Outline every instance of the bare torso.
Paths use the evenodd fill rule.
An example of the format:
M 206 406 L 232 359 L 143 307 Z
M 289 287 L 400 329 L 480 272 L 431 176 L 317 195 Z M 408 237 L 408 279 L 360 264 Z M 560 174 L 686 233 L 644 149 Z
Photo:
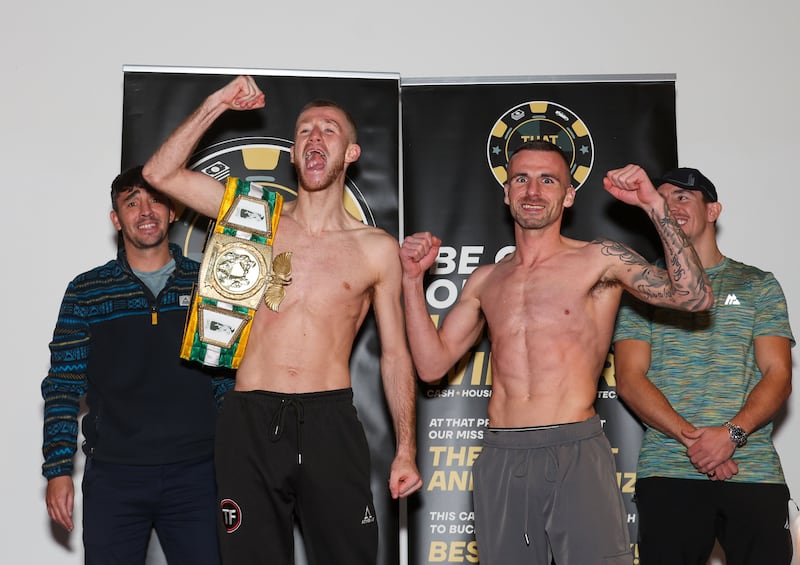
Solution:
M 275 255 L 291 250 L 293 280 L 277 313 L 262 305 L 257 311 L 246 352 L 237 373 L 236 390 L 265 390 L 294 393 L 339 389 L 350 386 L 349 362 L 354 339 L 370 307 L 373 289 L 380 276 L 380 254 L 397 254 L 396 241 L 380 230 L 366 226 L 351 218 L 337 229 L 314 235 L 301 228 L 289 213 L 281 217 L 273 249 Z
M 623 287 L 616 281 L 602 279 L 608 266 L 608 257 L 603 256 L 598 245 L 564 239 L 566 245 L 558 252 L 532 266 L 523 265 L 515 253 L 495 265 L 484 266 L 473 275 L 475 286 L 469 291 L 476 296 L 487 322 L 492 346 L 492 373 L 493 391 L 488 410 L 491 427 L 524 427 L 581 421 L 593 415 L 598 380 L 609 349 L 616 314 Z

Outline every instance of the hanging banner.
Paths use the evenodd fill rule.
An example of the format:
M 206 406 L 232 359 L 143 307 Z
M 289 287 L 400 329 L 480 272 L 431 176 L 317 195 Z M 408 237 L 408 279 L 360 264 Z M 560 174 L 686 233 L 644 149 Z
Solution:
M 567 237 L 588 241 L 602 235 L 626 243 L 653 261 L 662 248 L 644 212 L 615 200 L 601 186 L 606 172 L 633 162 L 641 165 L 653 176 L 677 165 L 674 77 L 652 76 L 643 77 L 437 81 L 403 80 L 403 161 L 405 234 L 428 230 L 443 239 L 441 251 L 426 280 L 426 299 L 431 316 L 437 325 L 457 300 L 467 277 L 480 265 L 496 262 L 514 249 L 513 221 L 503 200 L 502 184 L 509 155 L 526 140 L 544 139 L 560 145 L 570 159 L 573 185 L 578 188 L 575 206 L 566 212 L 562 230 Z M 485 335 L 440 382 L 421 385 L 418 401 L 418 464 L 426 485 L 409 506 L 409 563 L 413 565 L 443 563 L 479 563 L 479 552 L 474 536 L 471 467 L 480 452 L 491 390 L 490 345 Z M 612 354 L 599 378 L 596 406 L 615 455 L 619 484 L 627 510 L 632 542 L 636 540 L 637 514 L 632 497 L 642 427 L 616 396 Z
M 388 73 L 315 73 L 300 71 L 235 70 L 125 66 L 124 73 L 122 168 L 143 164 L 169 135 L 205 98 L 240 74 L 251 74 L 266 96 L 266 107 L 250 111 L 228 111 L 218 118 L 200 142 L 187 166 L 223 182 L 231 176 L 259 183 L 282 194 L 287 201 L 296 198 L 297 186 L 290 155 L 296 119 L 305 104 L 314 99 L 326 99 L 339 103 L 351 113 L 359 130 L 358 141 L 363 149 L 359 160 L 348 168 L 344 204 L 351 213 L 365 224 L 379 227 L 399 238 L 399 75 Z M 398 508 L 388 490 L 389 469 L 394 456 L 394 433 L 390 415 L 383 398 L 379 362 L 380 349 L 374 318 L 368 316 L 353 348 L 351 368 L 355 404 L 370 444 L 372 468 L 372 488 L 379 524 L 379 564 L 391 565 L 399 563 Z M 171 232 L 172 241 L 181 245 L 186 255 L 200 262 L 210 219 L 180 207 L 179 217 Z M 303 548 L 298 546 L 298 562 L 304 562 Z

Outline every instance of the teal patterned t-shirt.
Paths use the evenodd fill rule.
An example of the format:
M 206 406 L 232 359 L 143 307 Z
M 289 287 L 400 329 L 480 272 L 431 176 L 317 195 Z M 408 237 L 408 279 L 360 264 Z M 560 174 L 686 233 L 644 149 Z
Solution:
M 696 427 L 718 426 L 734 417 L 762 376 L 755 362 L 754 339 L 760 336 L 788 337 L 794 345 L 784 293 L 772 273 L 726 258 L 720 264 L 706 271 L 712 284 L 715 300 L 712 310 L 693 313 L 651 306 L 638 301 L 626 293 L 618 315 L 614 341 L 633 339 L 650 342 L 652 358 L 648 378 L 666 397 L 675 410 Z M 692 466 L 683 444 L 648 426 L 642 440 L 637 473 L 638 478 L 657 476 L 673 478 L 706 479 Z M 773 426 L 770 422 L 749 436 L 747 444 L 734 453 L 740 472 L 730 480 L 736 482 L 785 483 L 780 461 L 772 441 Z

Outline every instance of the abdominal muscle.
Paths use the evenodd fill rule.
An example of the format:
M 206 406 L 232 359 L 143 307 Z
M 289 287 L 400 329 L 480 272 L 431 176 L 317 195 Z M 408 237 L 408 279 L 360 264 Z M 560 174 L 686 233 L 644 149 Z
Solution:
M 586 420 L 595 414 L 594 405 L 599 377 L 609 349 L 607 331 L 602 331 L 585 318 L 580 328 L 561 328 L 559 332 L 551 328 L 545 331 L 494 335 L 492 341 L 492 395 L 487 409 L 491 427 L 526 427 L 576 422 Z
M 549 386 L 515 386 L 514 379 L 496 378 L 493 374 L 493 390 L 488 409 L 489 426 L 493 428 L 519 428 L 578 422 L 586 420 L 596 413 L 593 406 L 596 393 L 596 380 L 583 377 L 537 375 L 536 380 L 549 381 Z
M 349 388 L 351 384 L 349 365 L 353 342 L 369 304 L 350 310 L 359 314 L 355 316 L 342 316 L 348 309 L 327 307 L 314 309 L 312 301 L 281 304 L 279 314 L 262 307 L 257 311 L 244 356 L 237 372 L 235 389 L 240 391 L 259 390 L 289 393 L 306 393 Z

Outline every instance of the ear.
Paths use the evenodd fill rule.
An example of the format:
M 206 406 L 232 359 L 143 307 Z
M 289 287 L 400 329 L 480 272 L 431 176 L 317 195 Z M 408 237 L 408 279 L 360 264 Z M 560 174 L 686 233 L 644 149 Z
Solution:
M 110 218 L 112 223 L 115 227 L 118 232 L 122 229 L 120 222 L 119 222 L 117 213 L 113 210 L 110 213 Z
M 576 192 L 575 188 L 570 184 L 567 188 L 565 197 L 563 205 L 564 208 L 568 208 L 573 206 L 575 200 Z
M 345 162 L 349 164 L 357 161 L 360 156 L 361 152 L 361 147 L 357 144 L 349 144 L 345 152 Z
M 715 222 L 721 214 L 722 208 L 722 204 L 718 202 L 711 202 L 706 205 L 707 213 L 707 221 L 711 223 Z
M 510 205 L 510 203 L 508 195 L 509 186 L 507 182 L 502 184 L 504 195 L 504 202 L 506 205 Z
M 174 222 L 176 218 L 175 206 L 171 205 L 170 204 L 169 211 L 169 222 L 170 224 Z

